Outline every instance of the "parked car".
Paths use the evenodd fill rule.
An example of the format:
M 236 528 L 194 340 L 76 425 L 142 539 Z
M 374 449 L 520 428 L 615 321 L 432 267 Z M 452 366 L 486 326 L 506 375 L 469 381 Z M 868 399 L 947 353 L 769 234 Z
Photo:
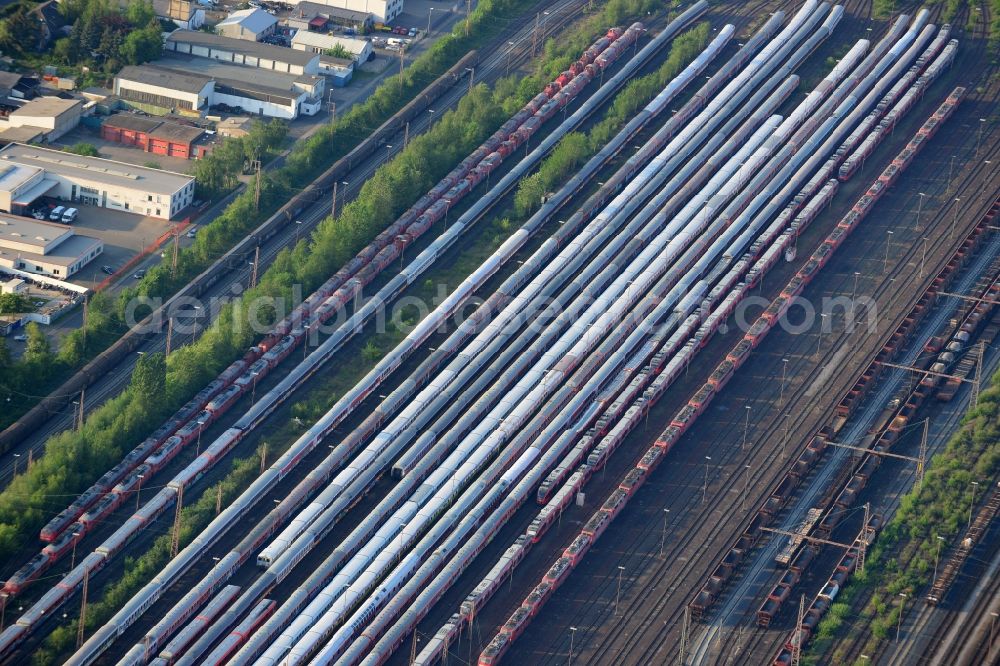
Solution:
M 113 275 L 115 271 L 114 270 L 110 265 L 105 265 L 101 267 L 101 271 L 106 274 L 109 275 Z
M 62 213 L 61 221 L 66 224 L 71 224 L 76 221 L 78 214 L 78 209 L 74 208 L 69 208 Z
M 31 212 L 31 217 L 37 220 L 46 220 L 48 216 L 48 211 L 44 209 L 37 209 Z
M 195 238 L 198 230 L 198 228 L 194 226 L 193 226 L 187 231 L 186 236 L 189 238 Z
M 66 209 L 64 206 L 56 206 L 49 214 L 49 221 L 61 221 L 62 216 Z
M 28 339 L 26 335 L 22 334 L 20 334 L 13 336 L 13 340 L 20 342 L 26 342 Z
M 145 276 L 146 272 L 146 269 L 139 269 L 133 276 L 134 279 L 141 279 Z

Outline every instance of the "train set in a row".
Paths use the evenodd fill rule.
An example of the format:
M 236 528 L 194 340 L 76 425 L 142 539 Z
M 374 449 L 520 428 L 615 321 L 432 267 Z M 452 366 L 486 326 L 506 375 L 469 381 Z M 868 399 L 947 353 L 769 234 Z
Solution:
M 141 482 L 162 468 L 289 355 L 294 348 L 305 341 L 309 328 L 330 319 L 417 237 L 425 232 L 520 145 L 525 144 L 546 121 L 578 95 L 584 86 L 615 61 L 644 31 L 640 23 L 625 29 L 614 28 L 585 52 L 581 59 L 529 103 L 398 220 L 275 327 L 271 334 L 229 367 L 99 481 L 45 527 L 40 537 L 50 545 L 8 580 L 5 591 L 13 597 L 79 541 L 87 530 L 118 507 Z M 105 558 L 113 556 L 135 533 L 171 504 L 178 490 L 195 479 L 233 447 L 260 420 L 263 409 L 257 408 L 241 419 L 131 518 L 135 530 L 121 529 L 97 550 Z
M 544 600 L 561 582 L 586 550 L 620 511 L 623 504 L 693 421 L 761 339 L 777 322 L 787 305 L 782 305 L 794 297 L 825 263 L 847 234 L 870 209 L 880 192 L 890 184 L 920 146 L 933 134 L 937 127 L 952 111 L 963 91 L 959 88 L 925 124 L 911 143 L 894 162 L 892 174 L 878 182 L 841 223 L 796 276 L 782 294 L 748 332 L 741 343 L 719 366 L 706 383 L 677 415 L 660 438 L 585 526 L 581 532 L 510 619 L 481 657 L 481 664 L 493 663 L 507 648 L 510 642 L 536 613 Z M 577 485 L 587 476 L 579 472 L 568 493 L 563 489 L 559 491 L 564 499 L 573 495 Z M 533 537 L 540 529 L 534 524 L 529 530 Z

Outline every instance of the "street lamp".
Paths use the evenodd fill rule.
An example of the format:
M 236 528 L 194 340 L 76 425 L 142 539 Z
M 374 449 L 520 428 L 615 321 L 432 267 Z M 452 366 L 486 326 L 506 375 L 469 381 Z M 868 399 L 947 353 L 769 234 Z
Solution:
M 703 489 L 703 503 L 707 502 L 707 487 L 708 481 L 709 465 L 711 461 L 711 457 L 706 455 L 705 458 L 706 461 L 705 466 L 705 475 Z
M 751 406 L 749 405 L 745 405 L 745 423 L 742 446 L 740 450 L 745 451 L 748 437 L 749 422 L 750 418 Z
M 785 388 L 785 384 L 787 373 L 787 365 L 790 360 L 786 358 L 782 358 L 782 375 L 780 387 L 779 401 L 779 405 L 783 404 L 783 396 Z
M 887 268 L 890 248 L 891 243 L 891 239 L 894 232 L 891 230 L 887 230 L 887 235 L 886 250 L 885 255 L 883 272 L 887 272 Z
M 620 597 L 620 592 L 622 579 L 622 575 L 625 569 L 624 566 L 619 565 L 618 568 L 619 571 L 616 595 L 615 608 L 615 615 L 619 614 L 618 613 L 618 608 Z
M 976 490 L 979 485 L 979 483 L 975 481 L 970 481 L 970 488 L 971 492 L 970 496 L 969 517 L 967 526 L 967 530 L 971 527 L 971 523 L 975 499 Z
M 977 158 L 980 151 L 980 147 L 983 130 L 986 120 L 985 118 L 979 118 L 979 130 L 977 139 L 976 154 Z
M 821 350 L 821 345 L 823 334 L 823 330 L 825 326 L 825 320 L 828 315 L 825 313 L 820 313 L 820 325 L 819 330 L 817 334 L 817 348 L 816 353 L 818 357 Z
M 571 640 L 570 644 L 568 664 L 572 666 L 573 650 L 575 634 L 578 629 L 579 628 L 571 626 L 569 627 L 571 634 Z
M 956 197 L 955 202 L 953 222 L 949 239 L 953 238 L 956 229 L 959 212 L 960 197 Z
M 432 12 L 436 9 L 433 7 L 429 7 L 428 18 L 427 29 L 426 31 L 428 35 L 428 37 L 431 33 L 431 20 Z
M 664 554 L 665 542 L 665 538 L 667 527 L 670 508 L 664 508 L 664 518 L 663 529 L 661 537 L 660 552 L 661 558 Z
M 510 62 L 511 56 L 515 46 L 515 41 L 508 41 L 509 48 L 507 54 L 505 72 L 505 76 L 509 76 Z
M 938 566 L 941 547 L 944 541 L 944 538 L 940 536 L 936 536 L 937 541 L 937 545 L 935 558 L 934 573 L 932 580 L 932 585 L 936 582 L 937 578 Z
M 141 490 L 141 483 L 144 477 L 143 473 L 137 475 L 138 483 L 136 493 L 136 511 L 140 510 L 139 509 Z
M 900 592 L 899 595 L 901 599 L 900 606 L 900 610 L 898 620 L 896 636 L 896 643 L 899 644 L 900 637 L 901 625 L 904 611 L 905 601 L 909 596 L 905 593 Z
M 71 570 L 75 568 L 75 557 L 76 549 L 80 534 L 79 532 L 73 532 L 72 535 L 74 537 L 73 548 L 71 558 L 71 563 L 70 568 Z
M 391 149 L 394 147 L 390 144 L 386 144 L 385 146 L 387 153 L 386 162 L 387 164 L 391 157 Z
M 13 472 L 12 477 L 15 477 L 17 473 L 17 469 L 19 461 L 21 454 L 17 453 L 14 453 L 13 456 L 15 458 Z
M 918 200 L 918 207 L 916 217 L 916 224 L 919 229 L 921 211 L 922 209 L 922 204 L 925 196 L 928 196 L 922 192 L 918 192 L 919 199 Z

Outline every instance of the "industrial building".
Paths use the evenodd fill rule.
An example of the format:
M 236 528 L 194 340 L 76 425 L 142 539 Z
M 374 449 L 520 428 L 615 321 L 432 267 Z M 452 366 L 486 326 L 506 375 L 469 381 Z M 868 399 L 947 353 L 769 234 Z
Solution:
M 8 114 L 4 128 L 28 128 L 39 130 L 46 140 L 52 141 L 57 139 L 67 132 L 77 127 L 80 122 L 83 110 L 83 103 L 76 99 L 63 99 L 55 97 L 39 97 L 25 104 L 20 108 Z
M 371 15 L 375 21 L 386 23 L 391 21 L 401 14 L 403 9 L 403 0 L 322 0 L 318 2 L 311 0 L 308 4 L 322 4 L 332 7 L 350 10 L 356 12 L 360 12 Z
M 177 52 L 228 63 L 297 75 L 316 75 L 319 68 L 318 56 L 282 47 L 240 39 L 235 39 L 198 31 L 179 30 L 170 34 L 165 41 L 164 50 Z
M 275 32 L 277 21 L 276 17 L 259 8 L 250 8 L 233 12 L 215 26 L 217 34 L 230 38 L 252 41 L 259 41 Z
M 152 0 L 153 10 L 157 18 L 167 21 L 171 21 L 183 29 L 197 30 L 205 23 L 205 10 L 194 0 Z M 119 5 L 123 8 L 127 7 L 129 0 L 119 0 Z
M 182 174 L 28 145 L 13 143 L 0 150 L 0 212 L 23 214 L 40 196 L 47 195 L 65 201 L 113 209 L 165 219 L 170 219 L 193 201 L 195 182 L 193 178 Z
M 372 30 L 374 21 L 370 13 L 363 11 L 358 11 L 325 5 L 317 2 L 304 1 L 298 3 L 290 16 L 286 19 L 286 23 L 289 28 L 299 30 L 308 30 L 316 32 L 326 32 L 331 25 L 354 30 L 362 35 Z
M 104 120 L 101 127 L 101 137 L 105 140 L 139 148 L 146 152 L 166 156 L 184 158 L 201 158 L 207 151 L 208 146 L 197 143 L 206 133 L 200 128 L 129 113 L 120 113 L 111 116 Z
M 373 48 L 370 41 L 359 39 L 354 39 L 308 31 L 300 30 L 291 38 L 291 46 L 294 50 L 317 54 L 322 54 L 338 45 L 350 52 L 354 60 L 359 63 L 367 62 L 373 56 Z
M 320 110 L 326 84 L 323 76 L 287 74 L 283 72 L 250 68 L 205 58 L 178 55 L 160 59 L 156 64 L 124 67 L 115 80 L 115 93 L 129 105 L 159 115 L 174 112 L 184 115 L 206 115 L 212 106 L 223 104 L 241 109 L 251 114 L 292 120 L 302 115 L 315 115 Z
M 0 267 L 65 279 L 73 275 L 103 252 L 103 242 L 96 238 L 77 234 L 70 226 L 10 215 L 0 214 Z

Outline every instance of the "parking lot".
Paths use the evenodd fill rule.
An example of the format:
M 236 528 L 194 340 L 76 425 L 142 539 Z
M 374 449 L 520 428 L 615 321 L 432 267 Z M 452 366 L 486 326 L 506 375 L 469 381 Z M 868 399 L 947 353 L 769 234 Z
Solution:
M 135 255 L 173 227 L 176 223 L 157 218 L 144 216 L 76 203 L 53 202 L 74 207 L 79 211 L 77 220 L 72 225 L 76 233 L 101 239 L 104 243 L 104 252 L 71 278 L 69 282 L 90 288 L 94 287 L 107 277 L 101 266 L 108 266 L 115 270 L 121 267 Z

